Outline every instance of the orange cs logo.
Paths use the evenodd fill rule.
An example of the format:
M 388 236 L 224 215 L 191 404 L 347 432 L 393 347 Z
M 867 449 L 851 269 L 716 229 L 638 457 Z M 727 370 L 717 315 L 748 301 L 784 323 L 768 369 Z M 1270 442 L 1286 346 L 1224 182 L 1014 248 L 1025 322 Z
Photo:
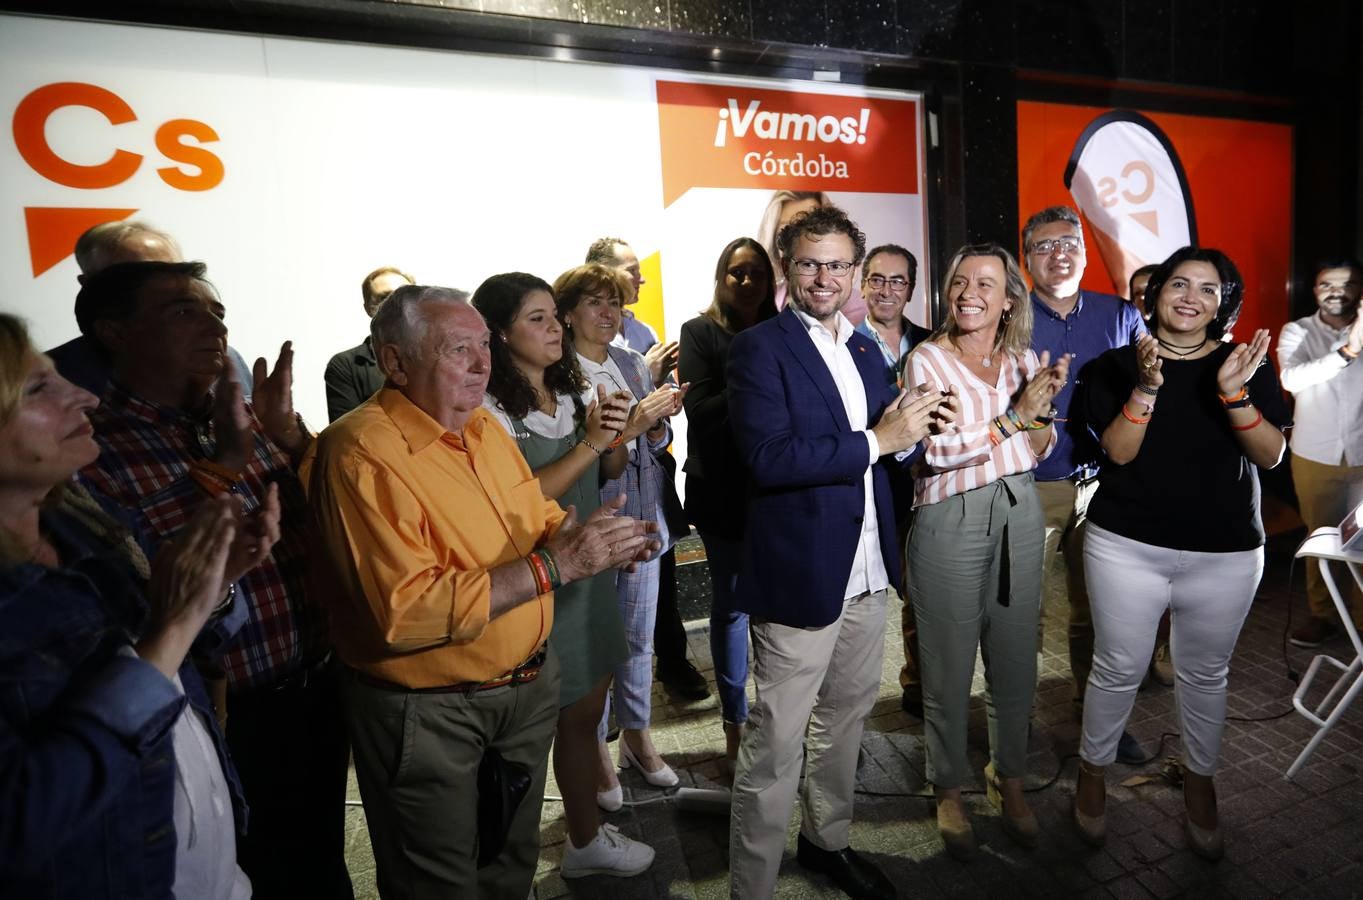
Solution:
M 48 118 L 58 110 L 72 105 L 96 110 L 115 126 L 137 120 L 133 109 L 117 94 L 96 85 L 78 82 L 62 82 L 43 86 L 29 93 L 17 106 L 13 119 L 13 135 L 20 155 L 34 171 L 46 179 L 71 188 L 98 189 L 113 187 L 130 179 L 140 168 L 144 159 L 142 154 L 119 148 L 104 162 L 93 165 L 76 164 L 64 159 L 51 149 L 46 139 L 45 130 Z M 157 168 L 157 175 L 170 187 L 186 191 L 207 191 L 218 185 L 224 177 L 224 167 L 220 158 L 200 145 L 218 141 L 218 135 L 208 124 L 190 119 L 174 119 L 162 123 L 155 132 L 155 147 L 166 160 L 179 164 Z
M 1156 184 L 1152 167 L 1143 160 L 1134 160 L 1127 163 L 1121 170 L 1120 198 L 1134 205 L 1138 205 L 1150 199 L 1154 192 Z M 1108 208 L 1119 203 L 1119 182 L 1110 175 L 1099 179 L 1097 183 L 1099 203 Z

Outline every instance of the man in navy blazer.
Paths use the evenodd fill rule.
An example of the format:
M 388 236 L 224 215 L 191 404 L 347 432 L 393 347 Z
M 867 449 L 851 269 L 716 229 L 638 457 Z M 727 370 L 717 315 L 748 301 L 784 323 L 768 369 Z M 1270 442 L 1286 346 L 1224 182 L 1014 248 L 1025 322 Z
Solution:
M 736 442 L 754 480 L 735 604 L 751 617 L 756 695 L 735 771 L 730 840 L 731 897 L 752 900 L 772 896 L 804 761 L 803 818 L 796 857 L 803 867 L 827 874 L 851 897 L 893 897 L 895 889 L 884 875 L 848 847 L 857 758 L 864 721 L 878 695 L 888 590 L 899 581 L 901 561 L 887 475 L 879 459 L 914 449 L 939 409 L 940 395 L 907 397 L 886 383 L 880 351 L 842 315 L 865 251 L 865 237 L 840 209 L 824 205 L 795 218 L 778 235 L 779 256 L 789 284 L 789 303 L 782 313 L 735 336 L 727 368 L 730 411 Z

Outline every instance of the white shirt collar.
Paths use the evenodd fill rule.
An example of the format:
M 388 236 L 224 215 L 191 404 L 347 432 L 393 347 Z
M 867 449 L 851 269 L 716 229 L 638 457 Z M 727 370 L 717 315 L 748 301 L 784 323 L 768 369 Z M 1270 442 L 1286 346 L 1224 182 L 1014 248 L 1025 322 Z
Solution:
M 808 331 L 819 330 L 826 334 L 839 345 L 845 345 L 850 338 L 853 328 L 850 322 L 840 310 L 835 313 L 834 322 L 838 333 L 833 333 L 820 322 L 791 303 L 790 307 Z

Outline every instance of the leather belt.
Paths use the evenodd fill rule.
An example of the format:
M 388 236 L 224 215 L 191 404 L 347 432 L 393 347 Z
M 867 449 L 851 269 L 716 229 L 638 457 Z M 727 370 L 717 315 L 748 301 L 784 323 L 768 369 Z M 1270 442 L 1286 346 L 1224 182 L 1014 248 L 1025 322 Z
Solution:
M 508 672 L 487 681 L 477 682 L 464 682 L 446 685 L 423 687 L 410 687 L 378 678 L 353 669 L 356 680 L 360 683 L 377 689 L 403 693 L 426 694 L 471 694 L 506 686 L 517 686 L 530 683 L 537 679 L 547 656 L 547 643 L 529 659 Z

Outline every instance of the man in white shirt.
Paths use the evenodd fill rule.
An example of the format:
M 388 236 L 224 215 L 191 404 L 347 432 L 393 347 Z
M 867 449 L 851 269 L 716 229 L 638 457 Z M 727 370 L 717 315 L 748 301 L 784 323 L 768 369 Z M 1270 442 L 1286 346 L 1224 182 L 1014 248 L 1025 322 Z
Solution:
M 729 409 L 736 442 L 754 483 L 734 599 L 736 608 L 750 615 L 756 695 L 736 762 L 730 835 L 730 895 L 737 900 L 762 900 L 773 895 L 797 792 L 803 801 L 797 860 L 804 868 L 824 874 L 852 898 L 892 897 L 895 888 L 875 866 L 848 847 L 857 761 L 864 720 L 879 692 L 888 588 L 898 582 L 901 567 L 888 480 L 880 459 L 916 447 L 942 398 L 936 394 L 908 399 L 887 381 L 881 352 L 841 312 L 851 295 L 856 269 L 865 254 L 865 237 L 840 209 L 825 205 L 793 219 L 778 236 L 790 297 L 782 313 L 735 336 L 727 367 Z
M 1327 260 L 1317 267 L 1312 289 L 1318 308 L 1313 315 L 1288 323 L 1280 333 L 1277 352 L 1282 385 L 1295 398 L 1294 425 L 1290 441 L 1292 473 L 1302 518 L 1308 530 L 1337 524 L 1363 500 L 1363 364 L 1356 361 L 1363 348 L 1363 316 L 1359 315 L 1360 296 L 1363 291 L 1363 266 L 1355 259 Z M 1307 589 L 1310 618 L 1289 636 L 1295 646 L 1315 648 L 1337 632 L 1336 611 L 1318 566 L 1307 566 Z M 1352 591 L 1352 614 L 1355 624 L 1363 630 L 1363 598 L 1355 585 Z M 1341 566 L 1335 582 L 1340 585 L 1355 584 Z

